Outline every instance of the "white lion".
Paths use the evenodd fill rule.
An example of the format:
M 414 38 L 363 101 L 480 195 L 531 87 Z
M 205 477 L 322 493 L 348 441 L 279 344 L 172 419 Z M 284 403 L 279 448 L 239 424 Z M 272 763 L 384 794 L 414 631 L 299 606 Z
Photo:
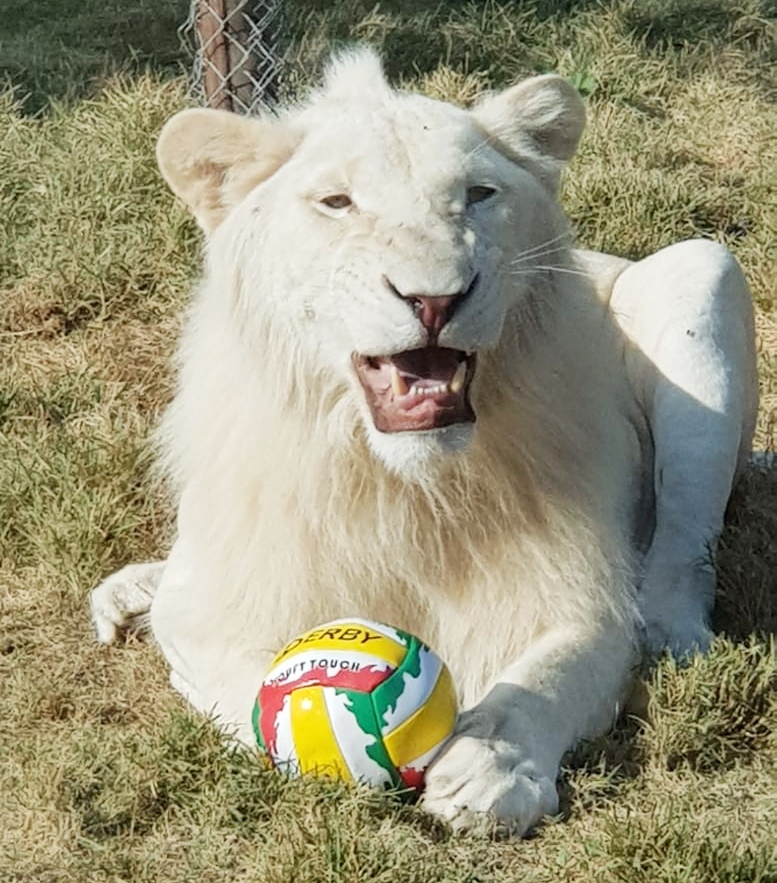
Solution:
M 178 493 L 178 536 L 166 562 L 126 567 L 93 590 L 92 609 L 99 639 L 108 642 L 145 616 L 172 669 L 171 682 L 193 704 L 251 743 L 250 713 L 258 684 L 273 653 L 295 634 L 328 619 L 358 614 L 416 632 L 442 655 L 453 673 L 464 709 L 454 736 L 429 771 L 423 804 L 459 828 L 477 827 L 492 817 L 519 834 L 557 808 L 556 779 L 561 757 L 579 738 L 598 733 L 614 719 L 642 643 L 683 654 L 707 647 L 714 581 L 711 558 L 733 482 L 750 445 L 757 403 L 752 307 L 744 278 L 726 249 L 704 240 L 679 243 L 637 263 L 574 250 L 556 197 L 561 167 L 572 157 L 585 120 L 576 90 L 558 76 L 541 76 L 485 98 L 470 111 L 388 87 L 374 54 L 362 49 L 340 56 L 308 103 L 274 117 L 246 118 L 210 110 L 185 110 L 166 124 L 157 149 L 162 172 L 207 233 L 205 277 L 188 317 L 180 353 L 180 380 L 161 433 L 166 462 Z

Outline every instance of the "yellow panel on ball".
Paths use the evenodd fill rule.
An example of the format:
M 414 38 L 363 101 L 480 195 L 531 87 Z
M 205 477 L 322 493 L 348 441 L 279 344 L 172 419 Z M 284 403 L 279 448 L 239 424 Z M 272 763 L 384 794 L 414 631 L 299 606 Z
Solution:
M 333 621 L 310 630 L 298 636 L 288 643 L 276 656 L 271 665 L 272 669 L 292 654 L 297 654 L 304 651 L 347 651 L 365 652 L 384 660 L 395 668 L 400 664 L 406 653 L 406 647 L 399 638 L 397 630 L 375 622 L 356 618 Z
M 432 753 L 436 754 L 450 735 L 457 716 L 457 703 L 454 684 L 447 668 L 442 666 L 429 696 L 407 719 L 388 732 L 384 732 L 383 741 L 390 758 L 398 768 L 404 769 L 423 761 Z
M 296 689 L 289 695 L 291 726 L 298 766 L 301 773 L 316 773 L 335 776 L 347 780 L 351 780 L 350 770 L 340 750 L 338 743 L 332 730 L 323 687 L 316 685 Z

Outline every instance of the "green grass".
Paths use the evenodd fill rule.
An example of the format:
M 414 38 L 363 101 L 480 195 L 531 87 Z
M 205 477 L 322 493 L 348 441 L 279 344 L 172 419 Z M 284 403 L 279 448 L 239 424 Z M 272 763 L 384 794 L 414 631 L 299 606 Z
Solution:
M 5 0 L 0 25 L 0 82 L 9 83 L 23 100 L 26 112 L 34 112 L 49 105 L 51 101 L 70 101 L 95 93 L 108 78 L 120 71 L 138 71 L 151 66 L 161 71 L 182 72 L 184 59 L 177 30 L 185 21 L 190 5 L 188 0 L 131 0 L 108 0 L 85 2 L 78 0 L 37 0 L 33 4 L 22 0 Z
M 10 84 L 0 104 L 0 881 L 182 881 L 484 883 L 567 881 L 777 883 L 777 547 L 777 475 L 749 474 L 735 498 L 721 547 L 716 625 L 723 635 L 709 656 L 681 669 L 666 661 L 646 675 L 642 698 L 612 733 L 570 754 L 561 780 L 562 816 L 525 843 L 460 838 L 400 799 L 334 783 L 284 780 L 247 754 L 225 748 L 212 726 L 189 712 L 166 685 L 166 668 L 152 644 L 102 648 L 92 640 L 85 597 L 91 584 L 121 563 L 163 555 L 172 524 L 168 500 L 153 480 L 146 439 L 171 393 L 170 354 L 199 260 L 195 226 L 167 192 L 154 166 L 153 144 L 164 119 L 187 102 L 176 30 L 189 6 L 179 0 L 23 4 L 13 0 L 0 18 L 0 70 Z M 762 398 L 756 445 L 774 450 L 777 421 L 777 329 L 774 243 L 777 239 L 775 5 L 767 0 L 610 0 L 606 2 L 391 2 L 287 0 L 290 84 L 309 83 L 332 45 L 361 38 L 381 47 L 394 80 L 459 102 L 537 71 L 558 70 L 586 94 L 590 125 L 564 185 L 563 200 L 585 245 L 635 257 L 678 239 L 701 234 L 729 244 L 746 270 L 757 307 Z

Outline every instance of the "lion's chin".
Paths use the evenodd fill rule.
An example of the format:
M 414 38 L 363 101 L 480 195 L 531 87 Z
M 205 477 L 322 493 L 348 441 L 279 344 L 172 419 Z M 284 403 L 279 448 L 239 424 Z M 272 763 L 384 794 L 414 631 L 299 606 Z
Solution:
M 476 356 L 460 350 L 436 346 L 429 346 L 383 356 L 353 355 L 353 363 L 376 429 L 385 434 L 431 431 L 475 422 L 475 414 L 469 400 L 469 389 L 475 372 Z
M 384 433 L 375 428 L 374 424 L 368 424 L 368 443 L 373 454 L 391 472 L 408 481 L 418 483 L 433 481 L 448 462 L 450 456 L 464 452 L 470 446 L 474 433 L 474 423 L 455 424 L 437 429 L 414 432 Z

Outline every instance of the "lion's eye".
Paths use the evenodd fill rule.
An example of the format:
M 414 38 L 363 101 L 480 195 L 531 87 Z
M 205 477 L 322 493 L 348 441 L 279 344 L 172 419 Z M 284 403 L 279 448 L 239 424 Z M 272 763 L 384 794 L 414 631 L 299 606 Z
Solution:
M 320 203 L 331 209 L 342 209 L 350 207 L 353 204 L 351 198 L 347 194 L 341 193 L 321 198 Z
M 492 187 L 484 185 L 479 185 L 468 188 L 467 193 L 467 206 L 482 202 L 488 199 L 496 193 L 496 189 Z

